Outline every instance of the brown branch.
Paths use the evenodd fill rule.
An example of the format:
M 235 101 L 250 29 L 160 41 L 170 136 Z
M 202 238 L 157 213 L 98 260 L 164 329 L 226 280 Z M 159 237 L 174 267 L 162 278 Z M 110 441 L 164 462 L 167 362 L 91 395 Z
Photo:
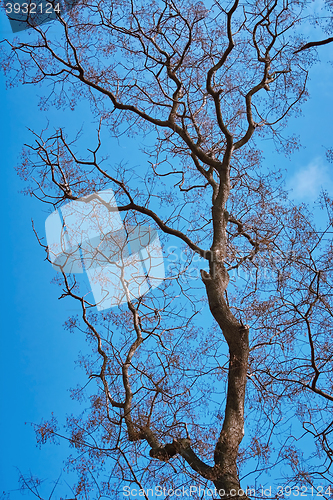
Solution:
M 329 44 L 329 43 L 333 42 L 333 37 L 329 37 L 329 38 L 319 41 L 309 42 L 302 46 L 294 52 L 295 54 L 313 47 Z

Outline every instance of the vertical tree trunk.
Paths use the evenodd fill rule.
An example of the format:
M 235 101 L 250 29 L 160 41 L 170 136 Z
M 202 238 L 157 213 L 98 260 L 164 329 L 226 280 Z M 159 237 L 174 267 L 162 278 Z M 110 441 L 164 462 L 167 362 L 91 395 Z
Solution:
M 239 446 L 244 434 L 244 404 L 247 374 L 249 347 L 249 328 L 239 323 L 232 313 L 224 297 L 229 278 L 227 271 L 222 262 L 213 262 L 210 269 L 210 273 L 202 272 L 202 278 L 206 287 L 210 310 L 218 323 L 228 344 L 230 357 L 229 364 L 227 397 L 224 422 L 215 450 L 214 456 L 216 477 L 214 484 L 218 490 L 225 490 L 225 499 L 230 495 L 237 498 L 240 487 L 237 468 L 237 461 Z

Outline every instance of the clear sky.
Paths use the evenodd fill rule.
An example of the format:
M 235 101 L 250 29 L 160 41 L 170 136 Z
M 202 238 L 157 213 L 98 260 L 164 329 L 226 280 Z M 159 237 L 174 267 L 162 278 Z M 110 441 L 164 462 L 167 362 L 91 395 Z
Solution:
M 27 128 L 41 129 L 49 119 L 52 124 L 65 125 L 67 129 L 78 130 L 88 113 L 84 103 L 74 112 L 53 110 L 45 114 L 37 109 L 38 94 L 43 92 L 36 87 L 28 86 L 6 90 L 3 75 L 1 75 L 1 144 L 2 158 L 1 173 L 2 185 L 1 208 L 2 220 L 1 259 L 2 297 L 0 365 L 1 372 L 0 425 L 1 438 L 0 479 L 0 499 L 2 490 L 11 491 L 10 498 L 14 500 L 22 498 L 17 489 L 17 467 L 25 474 L 30 470 L 39 477 L 52 481 L 58 477 L 68 450 L 64 444 L 57 446 L 47 445 L 37 449 L 33 429 L 24 422 L 39 423 L 43 417 L 48 418 L 53 410 L 61 419 L 79 407 L 71 401 L 68 390 L 82 380 L 82 372 L 74 367 L 78 352 L 86 348 L 80 337 L 65 332 L 62 326 L 69 314 L 73 313 L 73 305 L 66 300 L 58 301 L 58 288 L 50 283 L 55 274 L 52 268 L 44 259 L 43 249 L 39 247 L 31 227 L 32 217 L 39 232 L 43 236 L 46 209 L 37 201 L 22 195 L 19 191 L 25 187 L 14 171 L 23 143 L 30 140 L 31 135 Z M 300 135 L 303 147 L 289 158 L 273 153 L 273 143 L 264 142 L 265 163 L 287 169 L 287 184 L 296 200 L 313 203 L 322 186 L 333 195 L 333 165 L 326 161 L 324 148 L 333 147 L 332 127 L 333 93 L 333 67 L 328 61 L 333 60 L 333 44 L 320 48 L 321 63 L 312 68 L 309 86 L 310 98 L 303 108 L 303 116 L 290 120 L 289 131 Z M 6 15 L 1 10 L 0 17 L 1 38 L 12 37 Z M 70 490 L 62 490 L 64 495 L 70 496 Z M 116 149 L 116 142 L 109 146 Z M 315 181 L 310 181 L 315 173 Z

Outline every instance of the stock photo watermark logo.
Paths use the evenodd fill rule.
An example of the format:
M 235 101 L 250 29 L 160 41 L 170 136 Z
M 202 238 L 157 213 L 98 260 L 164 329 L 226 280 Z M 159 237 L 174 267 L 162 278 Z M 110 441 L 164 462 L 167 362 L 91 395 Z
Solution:
M 10 22 L 12 32 L 15 33 L 53 21 L 57 19 L 57 15 L 61 15 L 70 10 L 77 4 L 79 0 L 16 0 L 5 0 L 4 3 L 6 14 Z
M 165 277 L 164 265 L 161 244 L 156 230 L 146 226 L 135 226 L 125 227 L 118 211 L 113 191 L 108 189 L 68 203 L 55 211 L 46 219 L 45 226 L 49 259 L 54 269 L 63 273 L 83 273 L 87 274 L 96 305 L 99 311 L 110 308 L 140 297 L 161 284 Z

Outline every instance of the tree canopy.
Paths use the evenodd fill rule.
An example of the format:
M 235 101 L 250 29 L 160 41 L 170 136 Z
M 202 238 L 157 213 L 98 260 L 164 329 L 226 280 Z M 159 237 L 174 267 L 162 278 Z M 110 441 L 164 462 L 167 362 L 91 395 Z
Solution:
M 306 206 L 290 202 L 280 173 L 263 162 L 260 141 L 270 138 L 279 150 L 289 155 L 297 145 L 296 135 L 284 137 L 288 117 L 297 115 L 308 96 L 307 79 L 315 58 L 302 32 L 309 19 L 308 2 L 292 1 L 203 2 L 82 0 L 66 13 L 57 13 L 55 33 L 48 24 L 29 28 L 29 36 L 3 42 L 2 66 L 11 83 L 41 85 L 44 95 L 40 107 L 71 107 L 74 112 L 80 100 L 88 100 L 96 125 L 95 148 L 88 148 L 67 127 L 33 131 L 33 142 L 25 147 L 17 173 L 27 182 L 27 192 L 49 207 L 50 212 L 111 188 L 126 231 L 134 227 L 150 227 L 158 232 L 162 245 L 166 279 L 157 287 L 116 307 L 97 312 L 92 295 L 84 290 L 77 275 L 61 269 L 57 279 L 62 299 L 79 301 L 83 315 L 67 319 L 66 328 L 84 333 L 92 353 L 80 360 L 90 384 L 73 392 L 78 399 L 86 392 L 85 411 L 68 419 L 66 430 L 59 430 L 55 416 L 35 428 L 39 443 L 65 435 L 75 450 L 67 462 L 79 475 L 74 490 L 77 498 L 121 498 L 134 487 L 149 499 L 148 488 L 165 487 L 167 492 L 193 487 L 192 498 L 202 498 L 204 489 L 210 488 L 214 498 L 242 498 L 258 496 L 251 489 L 258 474 L 270 474 L 276 464 L 285 471 L 284 486 L 310 489 L 321 481 L 328 487 L 331 483 L 332 383 L 332 242 L 326 237 L 332 225 L 332 201 L 324 191 L 320 200 L 326 225 L 320 228 Z M 104 157 L 109 136 L 130 139 L 134 150 L 141 148 L 145 161 L 140 167 L 115 163 L 111 157 Z M 307 436 L 310 452 L 299 448 L 299 436 Z M 36 227 L 36 235 L 50 260 L 49 250 Z M 102 203 L 111 212 L 115 211 L 113 203 Z M 288 489 L 276 493 L 288 497 Z

